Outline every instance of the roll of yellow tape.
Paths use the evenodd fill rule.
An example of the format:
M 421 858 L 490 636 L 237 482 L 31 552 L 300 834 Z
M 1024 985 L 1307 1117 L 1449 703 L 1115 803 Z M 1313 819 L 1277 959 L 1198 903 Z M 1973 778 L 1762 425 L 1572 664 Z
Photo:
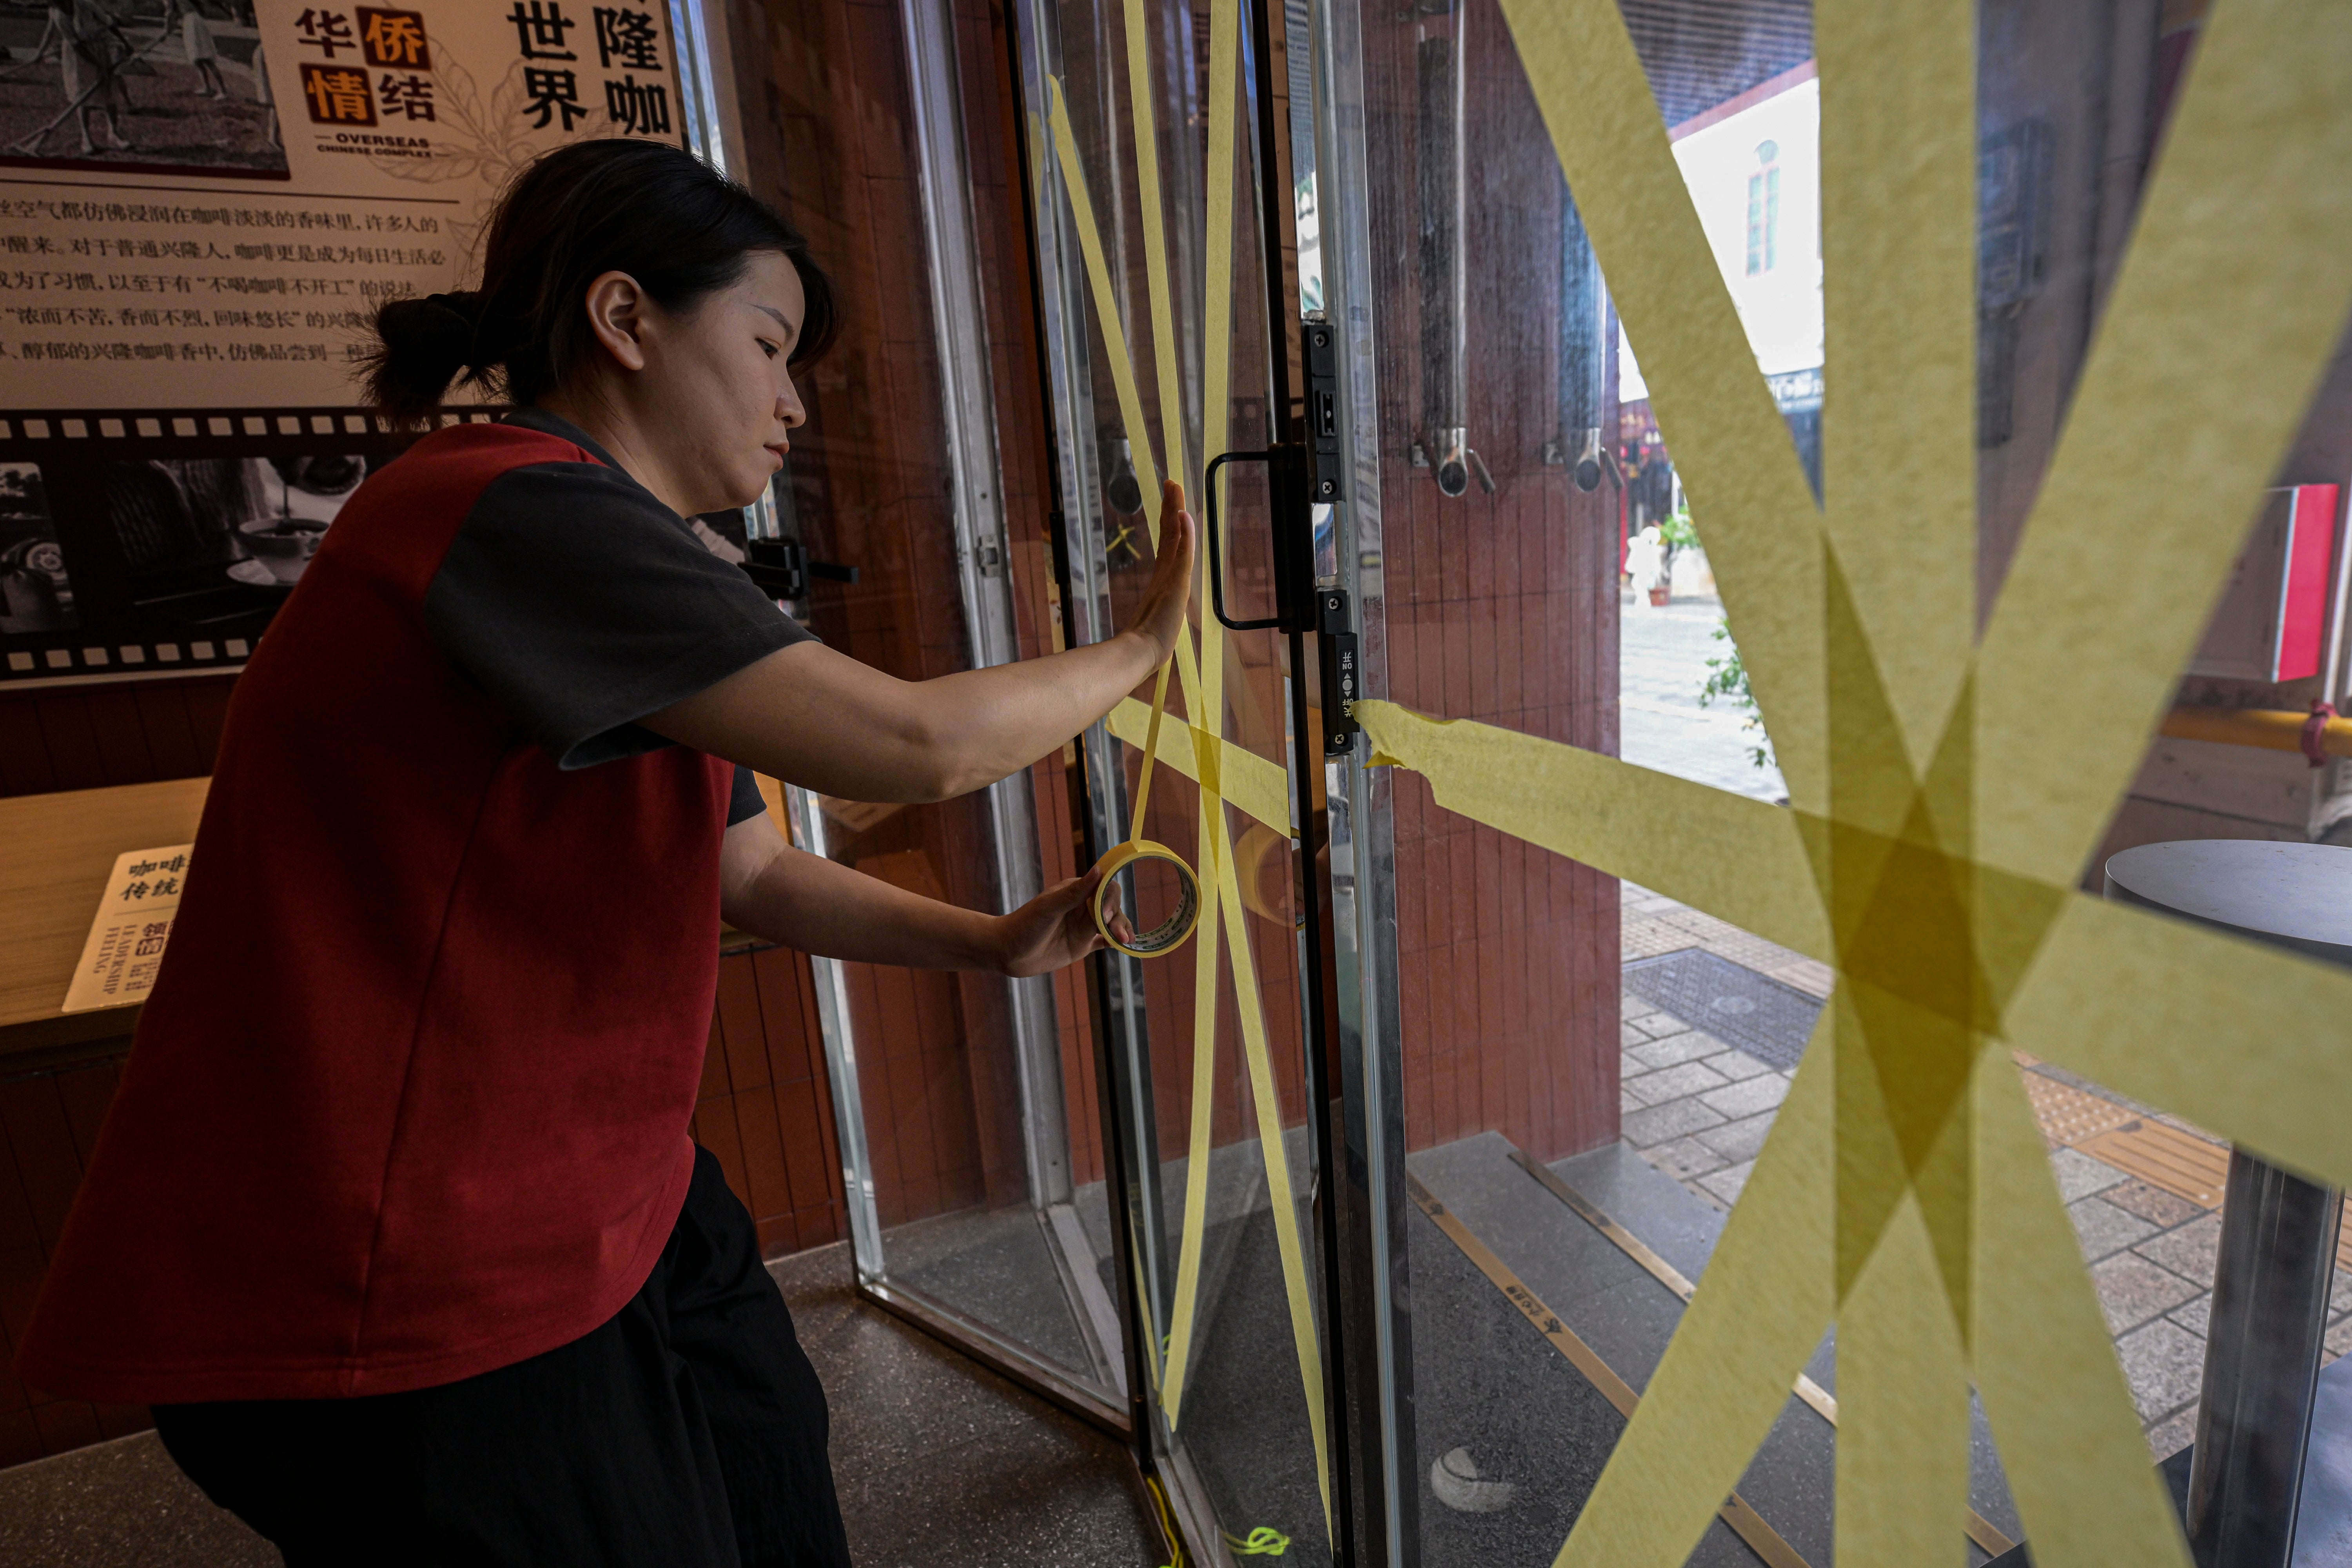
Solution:
M 1181 945 L 1192 933 L 1198 921 L 1202 903 L 1197 879 L 1186 862 L 1168 847 L 1150 841 L 1130 840 L 1113 847 L 1097 864 L 1102 874 L 1093 899 L 1093 917 L 1098 931 L 1114 948 L 1133 957 L 1160 956 Z M 1115 879 L 1119 871 L 1140 860 L 1161 860 L 1172 865 L 1181 882 L 1179 905 L 1158 927 L 1137 936 L 1132 945 L 1117 937 L 1108 919 L 1117 909 Z

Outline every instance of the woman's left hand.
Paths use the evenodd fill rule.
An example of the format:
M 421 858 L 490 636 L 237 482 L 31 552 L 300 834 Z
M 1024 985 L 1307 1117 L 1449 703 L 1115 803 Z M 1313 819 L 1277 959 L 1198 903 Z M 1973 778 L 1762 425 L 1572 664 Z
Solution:
M 998 918 L 999 969 L 1008 976 L 1022 977 L 1048 973 L 1073 963 L 1107 945 L 1094 923 L 1091 904 L 1100 872 L 1091 869 L 1084 876 L 1059 883 L 1015 910 Z M 1133 941 L 1122 913 L 1111 916 L 1124 941 Z

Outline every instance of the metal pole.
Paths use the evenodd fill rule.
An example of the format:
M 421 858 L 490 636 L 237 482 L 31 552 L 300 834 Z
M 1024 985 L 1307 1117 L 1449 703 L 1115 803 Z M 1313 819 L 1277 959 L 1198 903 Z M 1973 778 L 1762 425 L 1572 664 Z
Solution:
M 2187 1509 L 2186 1528 L 2199 1568 L 2287 1568 L 2292 1559 L 2342 1195 L 2269 1164 L 2240 1148 L 2231 1157 Z
M 2341 1209 L 2341 1194 L 2279 1168 L 2240 1147 L 2231 1153 L 2208 1331 L 2205 1364 L 2183 1523 L 2199 1568 L 2291 1568 Z M 2352 851 L 2318 846 L 2229 841 L 2188 841 L 2139 847 L 2110 858 L 2105 870 L 2105 896 L 2329 962 L 2352 964 L 2343 916 Z

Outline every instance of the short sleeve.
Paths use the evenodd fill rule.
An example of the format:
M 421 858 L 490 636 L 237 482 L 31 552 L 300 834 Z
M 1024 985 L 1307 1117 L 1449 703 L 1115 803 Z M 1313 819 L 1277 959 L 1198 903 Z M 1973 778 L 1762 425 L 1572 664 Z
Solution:
M 739 571 L 709 552 L 682 520 L 625 473 L 593 462 L 558 462 L 515 468 L 488 485 L 456 536 L 425 595 L 425 621 L 444 652 L 510 710 L 535 740 L 568 770 L 631 756 L 670 743 L 635 721 L 697 693 L 777 650 L 812 637 Z
M 751 769 L 737 764 L 734 773 L 727 824 L 730 828 L 743 821 L 767 814 L 767 804 L 758 786 L 757 776 Z

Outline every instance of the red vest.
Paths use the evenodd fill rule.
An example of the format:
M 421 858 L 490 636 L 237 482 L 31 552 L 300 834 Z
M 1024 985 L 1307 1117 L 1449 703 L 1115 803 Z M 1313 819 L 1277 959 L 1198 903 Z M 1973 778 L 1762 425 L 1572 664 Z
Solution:
M 562 437 L 520 427 L 467 424 L 434 433 L 368 480 L 345 507 L 236 685 L 176 925 L 118 1092 L 17 1360 L 25 1382 L 57 1396 L 145 1403 L 354 1395 L 435 1386 L 515 1363 L 582 1336 L 614 1314 L 641 1286 L 667 1240 L 693 1168 L 688 1130 L 716 984 L 719 861 L 732 770 L 678 745 L 567 773 L 438 649 L 422 613 L 436 570 L 484 487 L 516 466 L 594 459 Z

